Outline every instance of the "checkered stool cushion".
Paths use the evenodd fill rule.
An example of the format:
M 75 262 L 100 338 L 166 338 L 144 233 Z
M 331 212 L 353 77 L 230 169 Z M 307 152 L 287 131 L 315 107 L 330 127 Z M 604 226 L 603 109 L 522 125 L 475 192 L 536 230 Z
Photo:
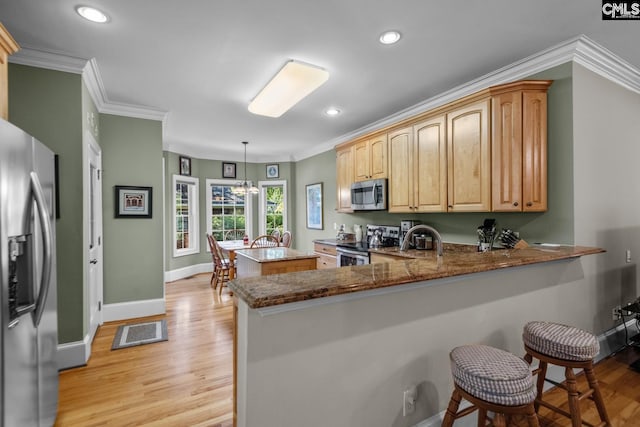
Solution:
M 483 345 L 464 345 L 451 350 L 450 357 L 454 382 L 461 388 L 470 394 L 485 401 L 501 405 L 512 406 L 523 405 L 534 401 L 536 393 L 528 364 L 520 358 L 506 351 Z
M 594 358 L 599 353 L 599 344 L 596 337 L 592 334 L 588 332 L 574 327 L 556 323 L 540 321 L 534 321 L 526 324 L 523 333 L 523 340 L 526 346 L 540 353 L 553 357 L 566 360 L 579 361 L 586 361 Z

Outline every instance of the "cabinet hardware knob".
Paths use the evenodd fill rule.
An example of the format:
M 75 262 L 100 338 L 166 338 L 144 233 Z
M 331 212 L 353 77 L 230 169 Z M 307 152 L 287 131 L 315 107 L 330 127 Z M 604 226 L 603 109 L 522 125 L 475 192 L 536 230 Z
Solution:
M 526 206 L 527 205 L 529 207 L 530 207 L 534 204 L 531 202 L 527 202 Z
M 513 206 L 517 207 L 519 204 L 517 201 L 513 203 Z

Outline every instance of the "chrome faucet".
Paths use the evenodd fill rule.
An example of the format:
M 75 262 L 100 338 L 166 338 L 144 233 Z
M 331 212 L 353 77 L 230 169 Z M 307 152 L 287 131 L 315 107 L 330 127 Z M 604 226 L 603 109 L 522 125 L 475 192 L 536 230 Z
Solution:
M 426 231 L 430 233 L 433 237 L 436 242 L 437 256 L 442 258 L 443 254 L 443 247 L 442 238 L 438 231 L 432 227 L 424 224 L 419 224 L 409 229 L 404 237 L 402 245 L 400 249 L 401 251 L 405 251 L 409 248 L 409 244 L 413 235 L 417 231 Z

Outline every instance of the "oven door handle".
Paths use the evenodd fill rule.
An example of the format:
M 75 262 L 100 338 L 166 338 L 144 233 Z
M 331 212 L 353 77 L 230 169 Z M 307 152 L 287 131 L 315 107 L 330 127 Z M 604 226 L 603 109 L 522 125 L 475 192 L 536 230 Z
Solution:
M 366 252 L 351 250 L 342 248 L 338 248 L 336 249 L 337 253 L 342 253 L 344 254 L 357 256 L 368 257 L 369 255 L 368 251 Z

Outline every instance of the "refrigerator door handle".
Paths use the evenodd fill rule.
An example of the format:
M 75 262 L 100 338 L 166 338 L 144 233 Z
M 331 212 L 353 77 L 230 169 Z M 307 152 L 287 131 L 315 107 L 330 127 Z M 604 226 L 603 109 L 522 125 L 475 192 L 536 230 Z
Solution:
M 49 215 L 44 195 L 37 173 L 31 171 L 31 188 L 36 202 L 39 219 L 42 231 L 43 247 L 43 258 L 42 275 L 39 293 L 36 302 L 36 308 L 33 314 L 33 321 L 36 328 L 39 324 L 43 314 L 50 284 L 52 265 L 52 234 L 51 225 L 49 221 Z

